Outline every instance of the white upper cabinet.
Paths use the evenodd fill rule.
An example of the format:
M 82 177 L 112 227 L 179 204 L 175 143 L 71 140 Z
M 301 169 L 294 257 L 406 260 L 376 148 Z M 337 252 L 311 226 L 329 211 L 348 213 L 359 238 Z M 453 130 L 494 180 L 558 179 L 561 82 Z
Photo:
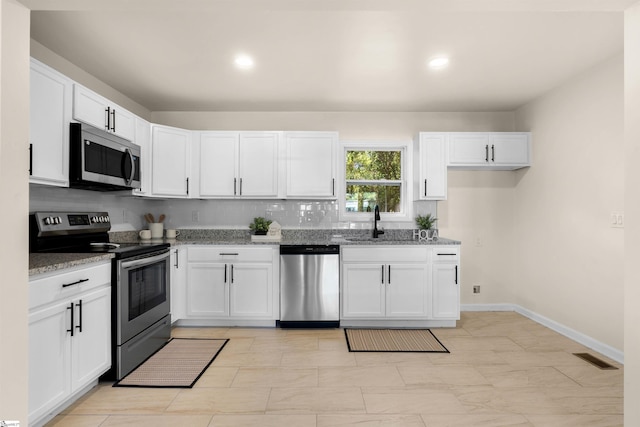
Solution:
M 134 141 L 135 137 L 135 116 L 125 109 L 92 91 L 78 84 L 74 84 L 73 103 L 73 117 L 74 119 L 115 134 L 130 141 Z
M 185 198 L 189 197 L 191 131 L 160 125 L 151 125 L 151 153 L 152 157 L 151 174 L 151 196 Z
M 200 197 L 234 197 L 237 193 L 237 164 L 239 135 L 235 132 L 201 132 L 199 142 L 195 147 L 193 160 L 194 168 L 194 176 L 200 178 L 194 180 L 199 187 L 194 188 Z
M 193 153 L 194 175 L 198 177 L 194 192 L 198 197 L 207 198 L 232 198 L 236 197 L 253 198 L 276 198 L 278 194 L 278 157 L 281 132 L 237 132 L 213 131 L 199 133 L 199 140 Z
M 449 133 L 449 166 L 458 169 L 479 169 L 512 170 L 530 166 L 530 133 L 524 132 L 464 132 L 462 133 Z
M 31 58 L 30 76 L 30 182 L 40 184 L 68 187 L 69 183 L 69 125 L 72 114 L 72 92 L 73 82 L 63 75 L 36 60 Z
M 418 134 L 418 138 L 414 143 L 414 200 L 446 200 L 447 196 L 447 133 L 441 133 L 423 132 Z
M 285 198 L 311 199 L 336 199 L 336 171 L 338 136 L 338 132 L 284 132 L 286 184 Z
M 278 163 L 279 143 L 281 136 L 281 132 L 240 132 L 240 138 L 238 172 L 239 176 L 239 195 L 245 197 L 264 197 L 275 198 L 278 194 Z

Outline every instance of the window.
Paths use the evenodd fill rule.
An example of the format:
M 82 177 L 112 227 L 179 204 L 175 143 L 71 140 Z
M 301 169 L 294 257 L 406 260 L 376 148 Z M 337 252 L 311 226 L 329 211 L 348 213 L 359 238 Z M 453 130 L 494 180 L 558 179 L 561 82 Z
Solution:
M 371 213 L 377 205 L 386 218 L 401 220 L 407 215 L 406 197 L 407 193 L 407 185 L 405 179 L 407 159 L 406 160 L 407 145 L 395 143 L 344 143 L 344 184 L 342 197 L 341 216 L 343 220 L 361 221 L 370 219 Z

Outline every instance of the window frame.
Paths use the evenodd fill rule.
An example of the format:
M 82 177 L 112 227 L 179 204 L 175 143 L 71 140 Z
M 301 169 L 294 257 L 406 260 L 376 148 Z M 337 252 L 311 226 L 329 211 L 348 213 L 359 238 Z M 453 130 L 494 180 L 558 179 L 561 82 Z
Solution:
M 409 199 L 412 194 L 413 174 L 412 167 L 413 163 L 412 158 L 412 141 L 341 141 L 340 148 L 341 157 L 340 159 L 341 165 L 339 169 L 339 185 L 338 192 L 339 220 L 343 222 L 367 222 L 372 221 L 372 213 L 368 212 L 346 212 L 346 190 L 347 186 L 346 171 L 346 159 L 348 151 L 401 151 L 401 179 L 398 181 L 389 181 L 393 183 L 400 182 L 401 212 L 380 212 L 381 217 L 381 221 L 390 221 L 397 222 L 413 220 L 413 202 Z

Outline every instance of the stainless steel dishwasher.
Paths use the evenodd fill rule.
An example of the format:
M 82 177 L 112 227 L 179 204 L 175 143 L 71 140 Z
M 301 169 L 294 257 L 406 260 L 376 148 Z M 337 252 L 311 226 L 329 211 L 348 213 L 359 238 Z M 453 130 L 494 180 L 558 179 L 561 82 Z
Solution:
M 280 317 L 279 326 L 284 327 L 338 327 L 340 306 L 339 299 L 339 259 L 340 249 L 339 245 L 280 245 Z

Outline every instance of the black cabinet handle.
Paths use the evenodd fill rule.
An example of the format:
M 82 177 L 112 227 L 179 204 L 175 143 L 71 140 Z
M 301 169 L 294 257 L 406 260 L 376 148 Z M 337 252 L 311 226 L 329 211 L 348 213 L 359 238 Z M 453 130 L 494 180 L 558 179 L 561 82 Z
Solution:
M 105 110 L 106 115 L 105 122 L 105 128 L 108 132 L 110 129 L 110 116 L 111 118 L 110 111 L 111 111 L 110 107 L 107 107 Z
M 67 307 L 67 310 L 70 310 L 71 313 L 70 318 L 70 329 L 65 330 L 68 332 L 69 332 L 72 337 L 74 336 L 74 304 L 72 303 L 71 302 L 69 307 Z
M 426 198 L 427 194 L 427 179 L 425 179 L 424 182 L 424 195 Z
M 189 195 L 189 178 L 186 178 L 186 195 Z
M 242 196 L 242 190 L 243 178 L 240 178 L 239 183 L 239 195 Z
M 233 285 L 234 281 L 234 266 L 235 265 L 231 264 L 231 282 Z
M 382 265 L 381 268 L 381 284 L 384 284 L 384 265 Z
M 237 178 L 234 178 L 234 182 L 233 186 L 234 190 L 234 196 L 237 195 Z
M 83 319 L 82 312 L 82 300 L 79 300 L 79 301 L 76 305 L 78 308 L 79 319 L 78 326 L 76 326 L 76 327 L 81 334 L 82 330 L 82 317 Z
M 485 162 L 488 162 L 489 160 L 488 155 L 489 157 L 488 151 L 488 147 L 489 149 L 488 145 L 485 145 Z
M 335 196 L 335 178 L 332 178 L 332 195 Z
M 495 162 L 495 146 L 493 145 L 491 146 L 492 156 L 492 162 Z
M 455 269 L 455 283 L 457 286 L 458 282 L 458 267 L 456 264 Z
M 390 286 L 391 282 L 391 265 L 389 265 L 388 268 L 388 274 L 387 281 Z
M 33 143 L 29 144 L 29 175 L 31 176 L 33 173 L 32 168 L 33 170 Z
M 75 285 L 89 281 L 89 279 L 81 279 L 77 281 L 72 283 L 67 284 L 63 284 L 62 287 L 67 287 Z
M 116 120 L 115 109 L 114 109 L 112 110 L 111 111 L 112 120 L 111 125 L 111 130 L 115 132 L 116 130 Z
M 224 269 L 224 283 L 227 283 L 227 264 L 225 264 Z

